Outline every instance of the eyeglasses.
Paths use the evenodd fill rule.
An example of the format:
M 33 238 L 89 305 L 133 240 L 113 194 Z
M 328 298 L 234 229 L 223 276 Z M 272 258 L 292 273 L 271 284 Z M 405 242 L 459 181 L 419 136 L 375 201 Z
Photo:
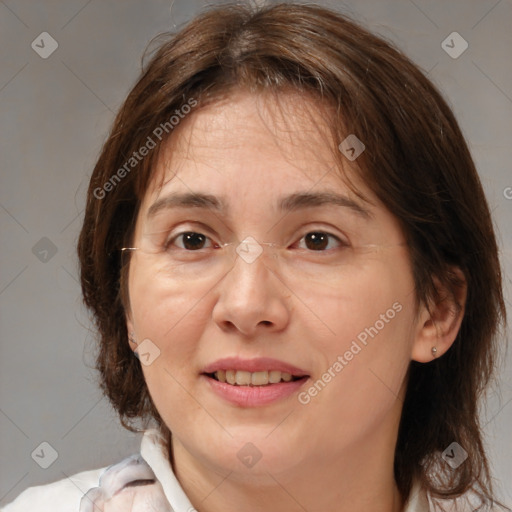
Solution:
M 212 279 L 220 279 L 237 265 L 263 265 L 280 276 L 283 280 L 294 281 L 300 280 L 304 284 L 318 282 L 334 284 L 351 273 L 360 271 L 377 260 L 381 260 L 391 249 L 406 247 L 406 244 L 380 245 L 372 244 L 356 246 L 345 243 L 334 235 L 321 231 L 311 231 L 301 238 L 312 248 L 293 248 L 268 242 L 260 242 L 250 235 L 241 242 L 217 243 L 212 242 L 210 237 L 198 232 L 187 231 L 175 236 L 171 241 L 158 243 L 149 235 L 143 236 L 139 247 L 126 247 L 121 249 L 123 256 L 136 252 L 142 257 L 141 264 L 147 265 L 154 274 L 155 278 L 176 281 L 197 282 Z M 338 247 L 324 249 L 325 245 L 329 245 L 329 238 L 335 239 Z M 182 238 L 183 247 L 176 246 L 175 240 Z M 209 245 L 204 247 L 209 240 Z

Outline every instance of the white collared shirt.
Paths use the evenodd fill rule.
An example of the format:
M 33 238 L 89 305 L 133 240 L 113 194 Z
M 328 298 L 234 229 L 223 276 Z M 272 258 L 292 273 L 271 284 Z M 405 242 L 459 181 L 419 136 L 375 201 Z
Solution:
M 3 508 L 0 512 L 97 512 L 101 511 L 116 512 L 197 512 L 190 502 L 173 471 L 164 448 L 163 439 L 156 430 L 147 430 L 142 439 L 140 453 L 127 458 L 117 464 L 104 468 L 80 473 L 54 483 L 30 488 L 21 493 L 14 501 Z M 429 503 L 426 495 L 419 486 L 415 484 L 403 512 L 429 512 Z

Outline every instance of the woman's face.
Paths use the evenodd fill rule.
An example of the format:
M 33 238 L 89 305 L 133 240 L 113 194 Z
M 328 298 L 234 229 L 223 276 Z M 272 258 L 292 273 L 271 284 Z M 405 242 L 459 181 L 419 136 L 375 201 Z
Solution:
M 134 246 L 144 249 L 132 253 L 129 275 L 129 331 L 133 331 L 148 388 L 161 417 L 172 432 L 174 453 L 215 470 L 280 475 L 302 464 L 323 466 L 348 455 L 374 450 L 393 451 L 411 352 L 417 330 L 413 276 L 404 237 L 396 220 L 361 182 L 354 181 L 373 205 L 356 197 L 339 177 L 324 135 L 321 110 L 303 97 L 281 96 L 278 107 L 272 99 L 238 92 L 227 101 L 199 110 L 181 122 L 173 134 L 172 147 L 160 160 L 155 176 L 142 204 L 135 231 Z M 208 200 L 176 201 L 176 194 L 209 195 Z M 347 173 L 354 163 L 346 160 Z M 309 117 L 300 106 L 309 106 Z

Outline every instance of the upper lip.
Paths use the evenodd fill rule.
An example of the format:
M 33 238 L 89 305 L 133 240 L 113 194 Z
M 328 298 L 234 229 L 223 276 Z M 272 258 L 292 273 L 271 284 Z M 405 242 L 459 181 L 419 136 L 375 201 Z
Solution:
M 293 376 L 299 377 L 308 376 L 307 372 L 291 364 L 272 358 L 260 358 L 244 359 L 237 357 L 228 357 L 226 358 L 219 359 L 214 362 L 209 364 L 203 368 L 202 373 L 210 374 L 220 370 L 238 370 L 251 372 L 270 371 L 280 371 L 285 373 L 289 373 Z

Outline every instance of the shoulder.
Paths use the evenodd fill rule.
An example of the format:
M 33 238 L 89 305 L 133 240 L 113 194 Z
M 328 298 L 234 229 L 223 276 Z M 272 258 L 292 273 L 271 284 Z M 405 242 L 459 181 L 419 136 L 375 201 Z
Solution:
M 2 508 L 0 512 L 25 512 L 29 510 L 32 512 L 74 512 L 79 510 L 81 500 L 84 494 L 92 487 L 97 486 L 101 475 L 107 468 L 101 468 L 96 470 L 84 471 L 50 484 L 33 487 L 27 489 L 18 496 L 14 501 Z

